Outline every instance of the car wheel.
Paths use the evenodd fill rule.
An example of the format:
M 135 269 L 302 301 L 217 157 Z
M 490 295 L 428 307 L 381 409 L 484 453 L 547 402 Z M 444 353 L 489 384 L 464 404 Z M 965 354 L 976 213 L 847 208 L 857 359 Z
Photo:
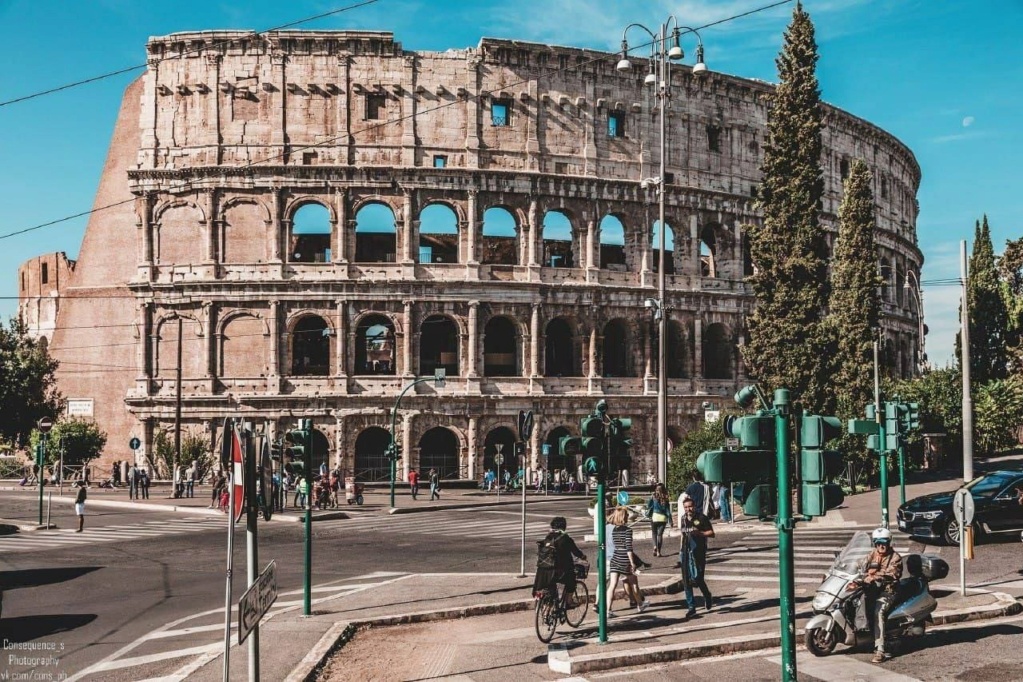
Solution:
M 951 545 L 958 545 L 960 541 L 960 533 L 959 524 L 956 519 L 950 519 L 947 524 L 943 534 L 943 538 L 946 544 Z M 980 528 L 977 523 L 972 523 L 974 545 L 980 544 L 982 540 L 982 534 Z

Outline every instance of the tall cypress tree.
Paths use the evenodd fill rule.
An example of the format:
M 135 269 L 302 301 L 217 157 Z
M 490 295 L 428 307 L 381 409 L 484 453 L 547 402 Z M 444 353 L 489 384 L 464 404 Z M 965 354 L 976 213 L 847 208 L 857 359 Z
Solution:
M 818 56 L 813 24 L 801 5 L 797 3 L 777 61 L 780 82 L 772 96 L 758 204 L 763 216 L 762 225 L 746 227 L 752 260 L 758 271 L 749 279 L 755 300 L 755 309 L 748 319 L 748 339 L 742 351 L 751 375 L 771 389 L 785 386 L 808 408 L 820 412 L 829 406 L 829 371 L 821 360 L 830 356 L 823 318 L 828 291 L 826 260 L 828 247 L 818 219 L 824 186 L 820 163 L 822 150 L 822 111 L 819 86 L 815 73 Z
M 882 282 L 877 269 L 877 251 L 875 241 L 874 199 L 871 189 L 871 174 L 864 162 L 856 159 L 844 184 L 844 193 L 839 212 L 839 228 L 832 264 L 832 288 L 829 308 L 828 325 L 835 343 L 834 376 L 838 415 L 844 419 L 861 418 L 864 405 L 873 401 L 873 345 L 880 314 L 879 288 Z M 862 440 L 857 438 L 857 447 L 849 447 L 849 453 L 863 453 Z
M 982 221 L 978 221 L 975 228 L 975 237 L 969 265 L 967 294 L 969 305 L 970 366 L 971 382 L 979 385 L 994 380 L 1007 378 L 1009 355 L 1007 347 L 1007 337 L 1009 333 L 1008 313 L 1002 293 L 986 213 Z M 961 337 L 957 334 L 956 345 L 956 355 L 961 363 Z

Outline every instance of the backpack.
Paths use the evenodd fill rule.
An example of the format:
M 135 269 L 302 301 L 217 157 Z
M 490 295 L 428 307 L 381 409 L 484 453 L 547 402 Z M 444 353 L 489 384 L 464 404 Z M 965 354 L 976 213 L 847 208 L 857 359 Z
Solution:
M 553 570 L 556 564 L 557 548 L 557 541 L 561 534 L 551 533 L 546 536 L 543 540 L 538 540 L 537 560 L 536 567 L 539 569 L 546 569 Z

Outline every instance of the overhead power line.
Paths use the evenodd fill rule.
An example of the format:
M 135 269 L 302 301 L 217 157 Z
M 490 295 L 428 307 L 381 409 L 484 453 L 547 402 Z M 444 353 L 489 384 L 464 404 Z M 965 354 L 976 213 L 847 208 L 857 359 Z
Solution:
M 6 106 L 30 100 L 110 78 L 148 67 L 148 63 L 142 63 L 81 80 L 0 102 L 0 107 Z M 376 3 L 380 0 L 366 0 L 359 3 L 329 11 L 256 32 L 255 36 L 285 29 Z M 192 54 L 200 50 L 208 49 L 206 45 L 202 47 L 183 52 L 181 56 Z M 228 39 L 214 43 L 215 47 L 228 44 Z
M 354 137 L 390 125 L 400 123 L 412 118 L 437 111 L 458 104 L 459 100 L 455 100 L 375 124 L 315 143 L 293 148 L 266 158 L 238 166 L 232 166 L 232 170 L 242 170 L 283 158 L 289 155 L 304 151 L 333 145 L 349 136 Z M 70 220 L 131 203 L 135 200 L 129 199 L 97 207 L 90 210 L 0 235 L 1 240 L 59 224 Z M 588 65 L 616 58 L 618 54 L 608 54 L 573 65 L 558 69 L 546 74 L 528 78 L 515 82 L 502 84 L 501 90 L 507 89 L 562 73 L 570 73 Z M 705 25 L 695 28 L 699 30 L 728 22 L 789 3 L 794 0 L 782 0 L 777 2 Z M 637 49 L 653 44 L 656 40 L 633 47 Z M 490 95 L 492 91 L 481 91 L 481 95 Z M 179 191 L 189 189 L 187 186 L 175 188 Z

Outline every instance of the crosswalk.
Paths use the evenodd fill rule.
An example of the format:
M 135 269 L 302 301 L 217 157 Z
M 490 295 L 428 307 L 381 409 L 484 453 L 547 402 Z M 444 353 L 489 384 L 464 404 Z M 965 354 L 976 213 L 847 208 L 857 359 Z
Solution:
M 152 521 L 130 524 L 87 527 L 80 534 L 71 529 L 42 530 L 0 537 L 0 553 L 13 552 L 28 552 L 50 550 L 112 542 L 124 542 L 170 535 L 194 533 L 217 529 L 226 531 L 227 523 L 225 518 L 185 518 Z
M 708 581 L 732 581 L 744 583 L 753 588 L 759 587 L 777 589 L 779 560 L 777 531 L 771 527 L 753 532 L 734 544 L 708 551 L 707 573 Z M 793 546 L 794 562 L 794 579 L 797 586 L 812 589 L 819 585 L 824 575 L 830 568 L 835 558 L 856 532 L 873 530 L 873 526 L 849 526 L 838 528 L 797 528 L 794 532 Z M 904 555 L 909 553 L 905 536 L 896 533 L 895 550 Z
M 370 515 L 354 517 L 342 522 L 344 530 L 361 533 L 370 532 L 390 535 L 397 534 L 424 534 L 432 536 L 488 538 L 499 539 L 519 539 L 522 531 L 521 511 L 478 509 L 434 511 L 428 514 Z M 530 513 L 526 517 L 526 537 L 540 539 L 550 530 L 551 513 Z M 568 532 L 581 542 L 584 532 L 592 532 L 592 519 L 580 517 L 567 517 Z

